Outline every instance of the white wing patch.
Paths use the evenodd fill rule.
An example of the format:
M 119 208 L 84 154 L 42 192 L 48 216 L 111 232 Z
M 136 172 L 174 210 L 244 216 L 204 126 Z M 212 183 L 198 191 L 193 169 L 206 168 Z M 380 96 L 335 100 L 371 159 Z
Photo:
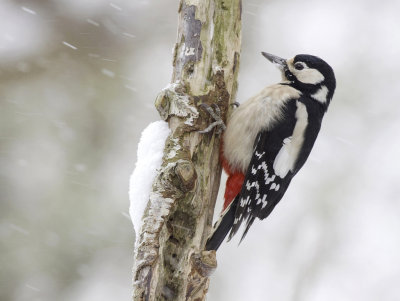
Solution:
M 304 141 L 304 133 L 308 123 L 308 115 L 307 110 L 304 104 L 298 101 L 297 100 L 296 121 L 292 136 L 287 138 L 283 140 L 283 145 L 275 159 L 273 164 L 273 168 L 276 175 L 282 178 L 286 177 L 289 171 L 293 170 L 298 157 L 302 146 Z
M 291 140 L 292 137 L 289 137 L 285 139 L 284 138 L 283 145 L 275 159 L 273 164 L 273 168 L 275 172 L 276 175 L 282 178 L 284 178 L 287 174 L 291 168 L 290 152 Z

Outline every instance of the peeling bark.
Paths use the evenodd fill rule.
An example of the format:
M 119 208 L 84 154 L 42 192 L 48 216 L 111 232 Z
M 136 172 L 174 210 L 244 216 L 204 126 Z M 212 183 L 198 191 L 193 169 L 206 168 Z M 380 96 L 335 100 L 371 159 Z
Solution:
M 197 106 L 202 103 L 217 104 L 221 110 L 221 115 L 225 121 L 229 111 L 229 104 L 233 102 L 237 87 L 237 77 L 240 54 L 241 32 L 241 0 L 196 0 L 182 0 L 179 7 L 179 22 L 177 42 L 174 50 L 172 83 L 158 95 L 155 105 L 161 117 L 169 122 L 171 133 L 166 142 L 162 166 L 153 184 L 153 190 L 143 217 L 143 225 L 140 231 L 135 248 L 134 287 L 133 301 L 154 300 L 205 300 L 209 282 L 208 276 L 216 268 L 215 251 L 202 251 L 210 231 L 215 203 L 219 187 L 221 168 L 219 162 L 219 151 L 220 137 L 215 130 L 207 134 L 197 133 L 213 121 Z

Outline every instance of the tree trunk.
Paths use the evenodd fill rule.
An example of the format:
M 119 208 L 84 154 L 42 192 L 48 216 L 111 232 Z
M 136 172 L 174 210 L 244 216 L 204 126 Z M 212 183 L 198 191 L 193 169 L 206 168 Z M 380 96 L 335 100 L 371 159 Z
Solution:
M 219 162 L 219 152 L 220 136 L 215 129 L 205 135 L 198 132 L 213 122 L 212 118 L 197 106 L 202 103 L 217 104 L 221 111 L 221 116 L 225 121 L 237 89 L 237 77 L 239 66 L 241 35 L 241 0 L 181 0 L 179 8 L 179 22 L 177 42 L 174 50 L 172 83 L 159 94 L 155 104 L 162 118 L 169 122 L 171 133 L 166 142 L 162 166 L 154 181 L 152 190 L 143 218 L 143 224 L 135 246 L 134 291 L 133 301 L 154 300 L 204 300 L 208 288 L 210 272 L 216 268 L 215 251 L 202 251 L 210 231 L 215 203 L 219 187 L 221 168 Z

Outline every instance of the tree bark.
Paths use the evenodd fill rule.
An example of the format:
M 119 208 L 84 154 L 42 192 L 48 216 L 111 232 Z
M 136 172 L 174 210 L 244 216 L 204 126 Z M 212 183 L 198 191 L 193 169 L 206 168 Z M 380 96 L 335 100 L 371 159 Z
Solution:
M 221 168 L 219 162 L 219 152 L 220 136 L 215 129 L 205 135 L 198 132 L 213 122 L 212 118 L 199 108 L 199 104 L 217 104 L 221 111 L 222 117 L 225 121 L 237 89 L 237 77 L 239 65 L 241 38 L 241 0 L 181 0 L 179 7 L 179 18 L 177 42 L 174 50 L 172 83 L 159 94 L 155 104 L 162 118 L 169 122 L 171 133 L 166 142 L 162 166 L 154 181 L 152 190 L 143 218 L 143 223 L 135 246 L 134 291 L 133 301 L 154 300 L 205 300 L 209 282 L 208 276 L 216 266 L 215 251 L 202 251 L 210 231 L 215 203 L 219 187 Z

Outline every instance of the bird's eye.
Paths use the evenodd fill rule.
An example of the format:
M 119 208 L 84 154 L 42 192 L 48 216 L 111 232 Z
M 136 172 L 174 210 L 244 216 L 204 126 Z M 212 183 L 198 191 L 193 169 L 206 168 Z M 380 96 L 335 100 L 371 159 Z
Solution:
M 304 69 L 304 65 L 300 63 L 296 63 L 294 66 L 296 70 L 300 70 Z

